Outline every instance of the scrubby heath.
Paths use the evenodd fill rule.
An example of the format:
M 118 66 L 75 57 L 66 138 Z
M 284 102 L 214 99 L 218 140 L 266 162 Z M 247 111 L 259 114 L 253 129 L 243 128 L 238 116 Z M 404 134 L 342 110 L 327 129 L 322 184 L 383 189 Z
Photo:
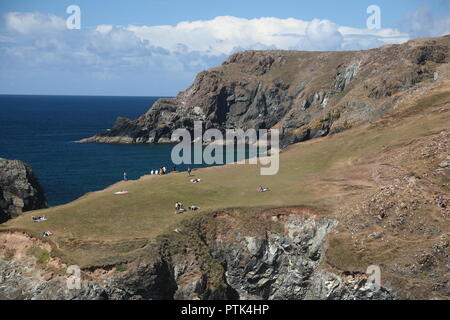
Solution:
M 450 298 L 448 263 L 449 259 L 450 209 L 438 205 L 436 197 L 450 198 L 450 70 L 446 60 L 433 66 L 440 77 L 426 78 L 405 88 L 393 89 L 388 110 L 375 120 L 323 137 L 291 145 L 280 154 L 280 172 L 274 176 L 261 176 L 259 165 L 232 164 L 195 170 L 190 178 L 185 171 L 161 176 L 146 176 L 134 181 L 122 181 L 102 191 L 91 193 L 67 205 L 26 213 L 0 226 L 0 255 L 10 262 L 4 264 L 4 270 L 20 267 L 23 256 L 33 256 L 40 261 L 34 265 L 44 275 L 30 283 L 12 276 L 4 281 L 13 284 L 19 281 L 23 287 L 39 284 L 44 289 L 35 294 L 41 299 L 45 293 L 51 297 L 181 299 L 255 298 L 270 299 L 409 299 Z M 68 296 L 61 288 L 65 273 L 61 265 L 76 264 L 82 267 L 89 289 Z M 382 271 L 382 290 L 365 289 L 366 270 L 369 265 L 378 265 Z M 186 208 L 191 205 L 201 207 L 199 211 L 176 214 L 174 204 L 180 200 Z M 46 222 L 33 223 L 30 216 L 47 216 Z M 38 245 L 51 253 L 49 258 L 44 251 L 23 249 Z M 258 193 L 258 186 L 268 187 L 270 192 Z M 43 231 L 52 231 L 54 236 L 42 238 Z M 200 183 L 190 183 L 191 178 L 202 178 Z M 114 193 L 123 190 L 129 191 L 125 196 Z

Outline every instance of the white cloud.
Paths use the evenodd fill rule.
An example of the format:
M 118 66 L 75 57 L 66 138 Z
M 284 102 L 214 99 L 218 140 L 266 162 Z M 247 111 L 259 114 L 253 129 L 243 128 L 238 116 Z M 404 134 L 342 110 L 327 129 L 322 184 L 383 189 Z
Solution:
M 57 16 L 50 14 L 46 14 L 26 12 L 9 12 L 5 14 L 5 22 L 6 26 L 10 31 L 15 32 L 26 35 L 27 34 L 46 34 L 61 31 L 66 27 L 65 20 Z
M 321 51 L 342 49 L 342 45 L 344 37 L 340 31 L 338 26 L 334 23 L 328 20 L 313 19 L 311 22 L 309 22 L 306 28 L 304 41 L 300 41 L 299 47 L 308 50 L 319 50 Z
M 113 28 L 113 26 L 111 25 L 99 25 L 96 27 L 96 31 L 102 34 L 108 34 Z
M 181 22 L 174 26 L 135 26 L 131 25 L 126 28 L 140 38 L 152 44 L 173 52 L 188 51 L 199 51 L 207 55 L 227 55 L 238 49 L 253 49 L 258 48 L 320 50 L 338 50 L 350 47 L 358 48 L 359 37 L 355 39 L 354 35 L 367 36 L 377 45 L 381 43 L 403 42 L 409 39 L 407 35 L 393 29 L 371 30 L 341 27 L 328 20 L 314 19 L 310 22 L 291 18 L 287 19 L 267 18 L 246 19 L 229 16 L 223 16 L 208 20 L 203 20 L 188 22 Z M 366 45 L 359 49 L 366 49 Z
M 81 24 L 81 30 L 67 30 L 64 18 L 49 14 L 9 12 L 4 16 L 6 29 L 0 31 L 0 69 L 3 73 L 0 79 L 25 77 L 32 70 L 40 78 L 42 74 L 48 74 L 57 85 L 66 82 L 67 74 L 73 73 L 73 83 L 79 86 L 75 79 L 84 79 L 90 94 L 97 85 L 108 87 L 106 83 L 114 83 L 118 88 L 123 81 L 124 86 L 146 88 L 146 79 L 160 90 L 164 82 L 169 89 L 158 94 L 167 94 L 170 89 L 172 94 L 188 86 L 196 74 L 200 71 L 219 64 L 229 55 L 239 50 L 256 49 L 319 50 L 352 50 L 367 49 L 390 43 L 401 43 L 409 39 L 408 34 L 393 29 L 369 30 L 340 26 L 328 20 L 315 19 L 307 21 L 292 18 L 284 19 L 269 17 L 250 19 L 227 16 L 222 16 L 209 20 L 187 21 L 181 22 L 176 25 L 143 26 L 99 25 L 93 28 L 84 28 Z M 137 86 L 133 79 L 143 79 Z M 4 80 L 2 85 L 8 84 Z

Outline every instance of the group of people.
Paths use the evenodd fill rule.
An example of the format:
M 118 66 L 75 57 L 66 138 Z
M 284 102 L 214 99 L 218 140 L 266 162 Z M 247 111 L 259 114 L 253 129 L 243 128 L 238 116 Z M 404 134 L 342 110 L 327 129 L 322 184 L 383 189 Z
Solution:
M 185 212 L 187 211 L 183 208 L 183 203 L 179 202 L 176 202 L 175 204 L 176 214 Z M 188 207 L 188 210 L 192 211 L 196 211 L 200 209 L 198 206 L 192 205 Z
M 168 172 L 165 166 L 163 166 L 158 169 L 150 171 L 150 175 L 164 175 L 168 173 Z M 127 172 L 124 172 L 123 175 L 123 181 L 128 181 L 128 176 Z M 189 166 L 187 170 L 189 176 L 191 176 L 192 169 Z M 175 164 L 173 167 L 173 172 L 177 172 L 177 168 Z
M 150 175 L 163 175 L 167 173 L 166 167 L 162 166 L 164 167 L 162 167 L 158 170 L 159 169 L 155 170 L 151 170 L 150 172 Z
M 40 222 L 47 221 L 47 218 L 45 216 L 41 216 L 37 217 L 36 216 L 32 216 L 32 222 Z M 50 231 L 46 231 L 42 233 L 43 238 L 44 237 L 48 237 L 53 235 L 54 234 Z

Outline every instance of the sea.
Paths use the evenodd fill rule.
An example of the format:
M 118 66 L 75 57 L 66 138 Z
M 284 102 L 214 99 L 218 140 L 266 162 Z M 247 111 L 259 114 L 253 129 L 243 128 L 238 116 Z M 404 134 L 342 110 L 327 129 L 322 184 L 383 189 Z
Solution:
M 163 166 L 172 169 L 171 152 L 174 145 L 170 144 L 123 145 L 119 144 L 81 144 L 76 141 L 96 134 L 112 127 L 117 117 L 125 117 L 135 119 L 152 107 L 158 97 L 118 97 L 96 96 L 44 96 L 22 95 L 0 95 L 0 158 L 23 160 L 32 167 L 44 189 L 50 206 L 61 205 L 72 201 L 89 192 L 100 190 L 122 179 L 125 171 L 131 181 Z M 176 168 L 183 171 L 187 169 L 187 165 L 181 165 Z M 204 164 L 189 166 L 193 168 L 207 166 Z

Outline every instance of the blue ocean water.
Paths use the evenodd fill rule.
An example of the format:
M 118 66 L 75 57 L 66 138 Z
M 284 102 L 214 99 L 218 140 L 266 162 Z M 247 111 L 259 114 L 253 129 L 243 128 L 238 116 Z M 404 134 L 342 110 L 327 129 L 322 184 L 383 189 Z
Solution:
M 149 109 L 158 97 L 103 97 L 81 96 L 24 96 L 0 95 L 0 157 L 21 160 L 32 166 L 45 190 L 49 205 L 57 205 L 69 202 L 88 192 L 100 190 L 122 179 L 123 172 L 127 172 L 129 179 L 136 179 L 152 170 L 165 166 L 171 169 L 172 165 L 170 156 L 173 145 L 128 145 L 106 144 L 80 144 L 73 142 L 110 128 L 118 116 L 122 116 L 134 119 Z M 186 170 L 186 166 L 179 166 L 178 169 Z M 201 165 L 191 167 L 201 167 Z

